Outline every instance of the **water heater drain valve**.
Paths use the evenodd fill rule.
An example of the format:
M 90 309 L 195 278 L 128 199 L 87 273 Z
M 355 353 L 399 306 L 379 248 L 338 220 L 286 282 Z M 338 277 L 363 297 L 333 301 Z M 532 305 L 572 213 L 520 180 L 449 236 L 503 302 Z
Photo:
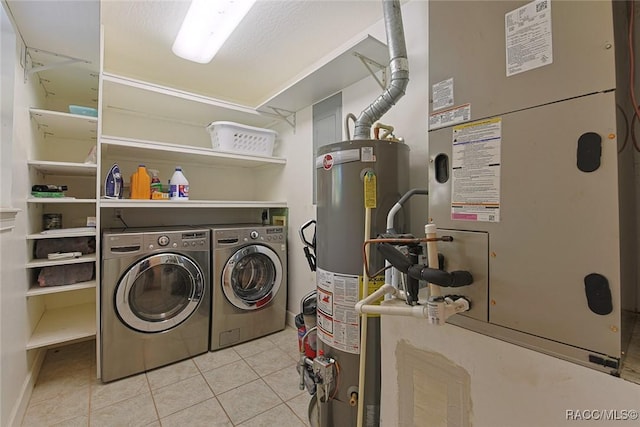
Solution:
M 470 303 L 466 298 L 461 296 L 452 295 L 450 296 L 433 296 L 428 299 L 427 306 L 427 318 L 429 323 L 440 326 L 445 324 L 446 320 L 453 315 L 459 313 L 467 311 L 470 309 Z

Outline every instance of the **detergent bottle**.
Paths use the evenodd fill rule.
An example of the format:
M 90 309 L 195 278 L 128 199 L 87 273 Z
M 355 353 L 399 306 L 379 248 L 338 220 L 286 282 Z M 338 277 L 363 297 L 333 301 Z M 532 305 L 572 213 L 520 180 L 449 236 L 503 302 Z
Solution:
M 137 170 L 131 177 L 131 198 L 134 199 L 147 199 L 147 200 L 151 198 L 151 193 L 150 189 L 151 183 L 151 179 L 146 169 L 145 165 L 139 165 Z
M 151 180 L 150 187 L 151 199 L 157 198 L 161 198 L 159 194 L 156 196 L 153 195 L 156 193 L 162 193 L 162 184 L 159 177 L 159 171 L 154 169 L 148 169 L 148 170 L 151 174 Z
M 184 175 L 180 166 L 175 168 L 175 171 L 171 178 L 170 183 L 170 200 L 189 200 L 189 185 L 188 181 Z

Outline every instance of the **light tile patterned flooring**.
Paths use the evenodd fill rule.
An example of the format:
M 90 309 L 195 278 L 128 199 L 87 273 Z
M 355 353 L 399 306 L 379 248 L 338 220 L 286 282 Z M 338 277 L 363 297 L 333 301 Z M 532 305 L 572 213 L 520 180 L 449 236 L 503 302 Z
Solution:
M 62 347 L 48 351 L 23 420 L 22 426 L 117 426 L 188 426 L 297 427 L 308 426 L 307 411 L 310 395 L 298 388 L 299 377 L 296 371 L 297 353 L 297 330 L 288 327 L 283 331 L 229 348 L 208 353 L 158 369 L 106 384 L 96 379 L 95 340 Z

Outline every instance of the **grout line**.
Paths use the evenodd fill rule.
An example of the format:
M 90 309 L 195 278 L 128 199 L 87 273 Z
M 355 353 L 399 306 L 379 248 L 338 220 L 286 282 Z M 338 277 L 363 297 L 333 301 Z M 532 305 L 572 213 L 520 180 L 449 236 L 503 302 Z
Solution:
M 154 396 L 147 373 L 146 372 L 144 373 L 147 384 L 149 390 L 150 396 L 152 398 L 153 406 L 154 404 L 154 409 L 156 413 L 157 421 L 162 425 L 161 419 L 159 413 Z

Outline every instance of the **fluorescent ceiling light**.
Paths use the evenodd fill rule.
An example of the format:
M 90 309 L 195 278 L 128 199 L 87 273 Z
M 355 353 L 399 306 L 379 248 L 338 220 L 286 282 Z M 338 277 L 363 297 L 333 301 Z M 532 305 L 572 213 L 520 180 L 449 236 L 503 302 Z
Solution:
M 172 48 L 173 53 L 185 59 L 200 63 L 209 63 L 224 43 L 254 4 L 256 0 L 193 0 L 183 22 Z

